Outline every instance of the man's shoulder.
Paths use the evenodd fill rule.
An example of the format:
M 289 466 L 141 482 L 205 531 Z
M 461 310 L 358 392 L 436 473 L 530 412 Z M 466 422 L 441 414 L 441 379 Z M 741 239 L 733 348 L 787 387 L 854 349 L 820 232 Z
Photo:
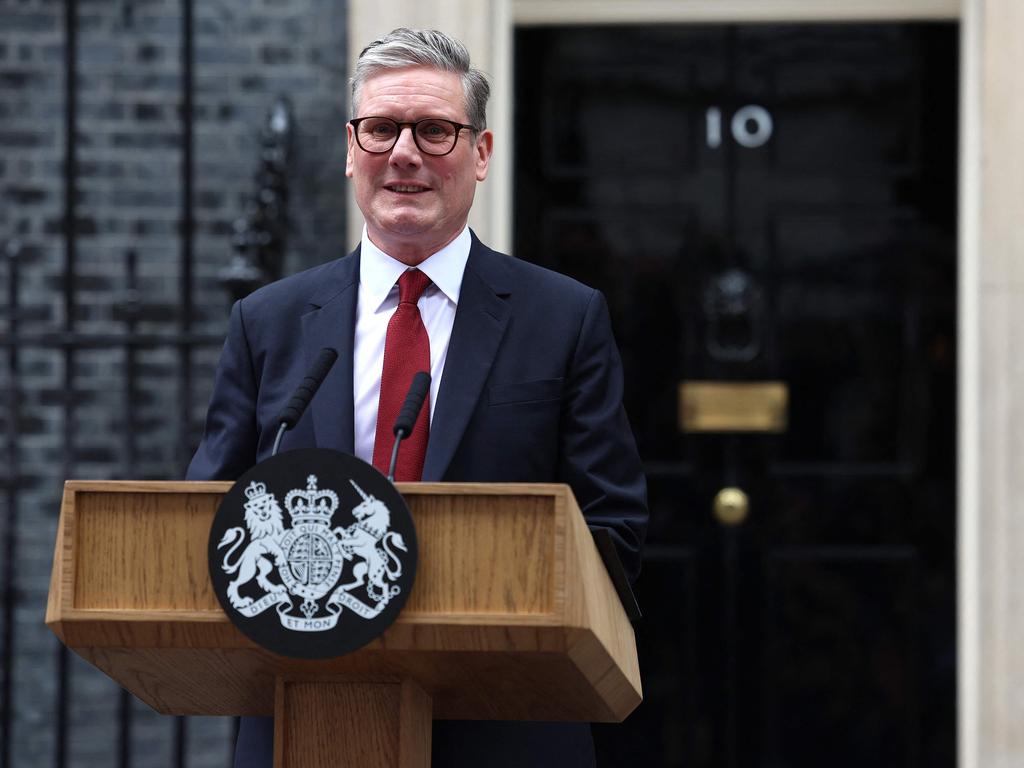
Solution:
M 303 311 L 311 305 L 322 305 L 346 289 L 358 282 L 358 250 L 345 256 L 286 277 L 257 289 L 242 300 L 243 311 L 249 314 L 255 312 L 286 312 L 293 309 Z

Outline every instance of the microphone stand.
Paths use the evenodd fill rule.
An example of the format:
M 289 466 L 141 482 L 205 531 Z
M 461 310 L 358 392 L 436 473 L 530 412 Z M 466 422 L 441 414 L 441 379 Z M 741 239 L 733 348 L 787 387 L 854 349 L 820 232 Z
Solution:
M 281 422 L 277 433 L 275 439 L 272 450 L 272 456 L 275 456 L 278 452 L 283 437 L 288 428 L 288 424 L 285 422 Z
M 387 479 L 394 484 L 394 474 L 396 469 L 399 446 L 402 439 L 407 436 L 405 430 L 396 430 L 395 435 L 396 438 L 394 444 L 390 461 Z
M 405 400 L 394 425 L 393 430 L 395 437 L 387 478 L 390 482 L 394 483 L 394 476 L 397 463 L 398 450 L 402 439 L 409 436 L 413 429 L 429 390 L 431 379 L 429 373 L 420 371 L 414 375 Z

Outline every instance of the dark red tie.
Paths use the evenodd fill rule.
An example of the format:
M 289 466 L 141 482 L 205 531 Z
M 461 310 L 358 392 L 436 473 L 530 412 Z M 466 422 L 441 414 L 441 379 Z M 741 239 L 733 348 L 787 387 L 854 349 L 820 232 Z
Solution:
M 384 474 L 388 472 L 394 441 L 393 427 L 414 376 L 418 371 L 430 372 L 430 356 L 429 339 L 417 305 L 418 300 L 431 281 L 423 272 L 414 269 L 405 271 L 398 280 L 399 292 L 399 304 L 389 323 L 386 335 L 373 457 L 373 465 Z M 410 436 L 404 439 L 400 448 L 395 473 L 395 481 L 417 481 L 421 480 L 429 433 L 429 414 L 430 406 L 428 393 Z

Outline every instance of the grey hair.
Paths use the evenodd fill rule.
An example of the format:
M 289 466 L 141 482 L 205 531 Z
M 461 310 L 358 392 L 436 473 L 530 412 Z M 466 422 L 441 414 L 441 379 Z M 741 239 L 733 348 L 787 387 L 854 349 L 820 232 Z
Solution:
M 378 40 L 373 41 L 362 51 L 356 63 L 353 76 L 350 81 L 352 94 L 351 101 L 353 116 L 357 113 L 361 89 L 367 80 L 383 71 L 418 66 L 426 66 L 460 75 L 469 123 L 478 131 L 486 129 L 486 107 L 491 89 L 483 73 L 471 67 L 469 52 L 461 42 L 439 31 L 397 28 Z

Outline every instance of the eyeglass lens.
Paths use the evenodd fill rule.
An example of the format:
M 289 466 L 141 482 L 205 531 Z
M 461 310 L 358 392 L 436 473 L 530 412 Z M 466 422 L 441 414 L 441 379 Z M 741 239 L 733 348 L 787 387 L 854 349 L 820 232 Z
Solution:
M 458 129 L 456 125 L 443 120 L 434 120 L 429 119 L 416 122 L 413 126 L 414 139 L 419 149 L 428 154 L 447 154 L 453 147 L 457 139 Z M 399 124 L 390 118 L 370 117 L 360 121 L 357 127 L 357 136 L 360 146 L 365 150 L 371 152 L 385 152 L 391 149 L 397 142 L 399 131 Z

